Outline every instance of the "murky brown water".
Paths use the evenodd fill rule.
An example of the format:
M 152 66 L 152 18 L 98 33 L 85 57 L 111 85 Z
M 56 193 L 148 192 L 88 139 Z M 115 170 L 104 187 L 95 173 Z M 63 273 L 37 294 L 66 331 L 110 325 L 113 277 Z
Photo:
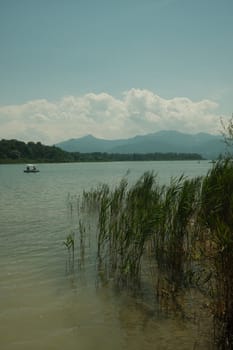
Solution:
M 1 189 L 0 206 L 1 215 L 0 220 L 0 349 L 5 350 L 60 350 L 125 349 L 129 350 L 174 349 L 211 349 L 209 334 L 210 319 L 204 313 L 188 319 L 179 313 L 154 304 L 154 299 L 144 293 L 136 296 L 126 291 L 117 291 L 110 285 L 98 283 L 95 260 L 91 249 L 87 249 L 84 264 L 81 268 L 75 259 L 74 268 L 69 264 L 67 251 L 62 243 L 71 228 L 66 206 L 67 193 L 77 193 L 82 187 L 94 185 L 101 180 L 101 164 L 97 165 L 95 174 L 93 164 L 91 169 L 86 165 L 41 165 L 41 174 L 23 174 L 21 166 L 0 166 Z M 109 168 L 106 177 L 121 178 L 127 170 L 127 164 L 120 165 L 120 172 L 116 173 L 116 165 Z M 197 170 L 197 164 L 189 163 L 189 170 L 204 172 L 208 169 L 207 163 Z M 198 302 L 190 291 L 187 306 Z M 141 173 L 153 163 L 141 163 L 137 169 L 141 166 Z M 197 304 L 196 311 L 200 312 L 201 308 Z

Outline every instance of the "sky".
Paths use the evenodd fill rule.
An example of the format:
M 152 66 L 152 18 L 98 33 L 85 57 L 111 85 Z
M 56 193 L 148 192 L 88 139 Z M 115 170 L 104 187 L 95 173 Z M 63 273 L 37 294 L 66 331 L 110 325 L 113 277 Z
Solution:
M 46 144 L 51 144 L 72 138 L 77 138 L 88 134 L 107 139 L 121 139 L 163 130 L 176 130 L 189 133 L 205 132 L 219 133 L 221 129 L 220 118 L 227 121 L 231 117 L 233 110 L 233 41 L 233 0 L 0 0 L 0 139 L 16 139 L 24 141 L 40 141 Z

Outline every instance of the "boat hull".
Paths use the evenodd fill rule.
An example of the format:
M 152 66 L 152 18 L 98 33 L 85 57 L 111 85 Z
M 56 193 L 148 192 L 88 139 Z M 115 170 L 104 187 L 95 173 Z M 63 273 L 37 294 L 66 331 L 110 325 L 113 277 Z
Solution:
M 39 170 L 24 170 L 24 173 L 34 173 L 41 172 Z

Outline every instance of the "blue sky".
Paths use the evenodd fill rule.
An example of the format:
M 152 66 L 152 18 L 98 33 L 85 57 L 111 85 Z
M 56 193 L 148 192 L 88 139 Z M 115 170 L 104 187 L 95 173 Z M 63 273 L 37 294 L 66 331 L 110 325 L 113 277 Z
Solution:
M 51 143 L 72 137 L 77 137 L 91 133 L 98 137 L 113 138 L 127 137 L 171 128 L 187 132 L 196 132 L 200 131 L 217 132 L 220 116 L 228 117 L 232 114 L 233 78 L 233 24 L 232 20 L 233 0 L 71 0 L 0 0 L 0 41 L 1 45 L 0 66 L 0 138 L 38 139 L 44 142 Z

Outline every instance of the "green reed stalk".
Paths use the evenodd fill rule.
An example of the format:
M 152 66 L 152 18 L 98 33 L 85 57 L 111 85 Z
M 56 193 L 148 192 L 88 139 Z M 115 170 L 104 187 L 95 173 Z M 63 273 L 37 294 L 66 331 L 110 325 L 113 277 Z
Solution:
M 159 205 L 155 216 L 157 221 L 156 229 L 154 237 L 154 249 L 157 262 L 159 267 L 168 273 L 168 276 L 171 281 L 179 284 L 184 282 L 184 278 L 185 266 L 190 258 L 191 243 L 193 240 L 193 231 L 191 228 L 191 224 L 196 215 L 199 202 L 199 190 L 201 183 L 201 179 L 188 180 L 182 176 L 177 179 L 172 179 L 170 185 L 166 187 L 164 186 L 161 191 Z
M 215 324 L 216 341 L 219 349 L 233 349 L 233 260 L 233 164 L 231 158 L 219 160 L 213 168 L 209 172 L 204 180 L 202 191 L 201 221 L 203 226 L 208 231 L 207 240 L 213 243 L 208 247 L 206 254 L 211 256 L 215 274 L 215 287 L 213 293 L 213 309 Z
M 68 234 L 65 241 L 63 241 L 63 243 L 66 247 L 68 252 L 68 266 L 69 270 L 73 271 L 74 267 L 74 233 L 70 233 L 72 234 Z

